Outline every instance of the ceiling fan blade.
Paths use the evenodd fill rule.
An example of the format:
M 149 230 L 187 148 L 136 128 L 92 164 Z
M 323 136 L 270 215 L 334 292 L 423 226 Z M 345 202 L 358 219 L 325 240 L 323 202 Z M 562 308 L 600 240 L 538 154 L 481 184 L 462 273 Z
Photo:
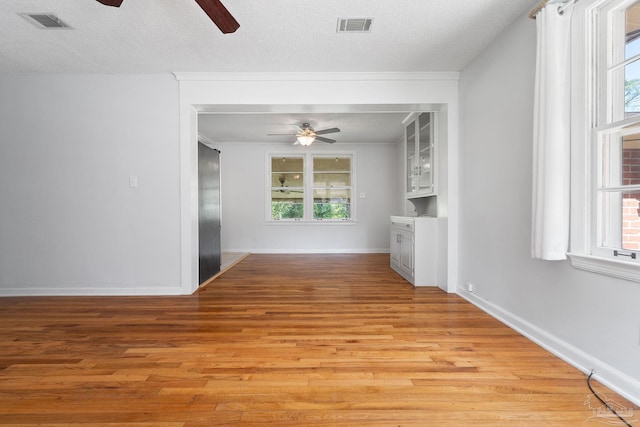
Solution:
M 233 33 L 241 26 L 239 24 L 222 3 L 218 0 L 195 0 L 196 2 L 209 17 L 224 34 Z
M 315 140 L 324 142 L 333 144 L 334 142 L 335 144 L 336 140 L 328 138 L 317 136 L 316 136 Z
M 124 0 L 96 0 L 100 3 L 107 6 L 120 7 L 123 1 Z
M 295 134 L 287 133 L 270 133 L 266 135 L 269 136 L 280 136 L 284 135 L 289 136 L 295 136 Z
M 317 131 L 315 131 L 316 135 L 321 135 L 325 134 L 334 133 L 340 132 L 340 130 L 341 129 L 333 127 L 335 128 L 326 129 Z

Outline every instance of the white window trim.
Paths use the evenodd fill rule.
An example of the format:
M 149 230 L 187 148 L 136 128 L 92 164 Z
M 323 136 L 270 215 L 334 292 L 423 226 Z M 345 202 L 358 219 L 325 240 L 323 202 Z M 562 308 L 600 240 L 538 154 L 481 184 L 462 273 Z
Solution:
M 573 267 L 578 269 L 601 274 L 622 279 L 633 281 L 640 282 L 640 274 L 639 267 L 637 263 L 630 262 L 601 257 L 574 253 L 569 253 L 571 263 Z
M 593 65 L 595 61 L 594 31 L 596 31 L 595 10 L 608 1 L 605 0 L 584 0 L 575 4 L 572 25 L 572 94 L 571 107 L 572 111 L 571 138 L 571 231 L 569 258 L 573 267 L 582 270 L 640 283 L 640 263 L 607 257 L 594 253 L 593 244 L 597 228 L 596 219 L 596 202 L 595 180 L 597 176 L 597 165 L 593 160 L 596 155 L 594 141 L 597 136 L 593 126 L 597 121 L 595 104 L 596 96 L 595 73 Z
M 294 225 L 298 224 L 311 225 L 355 225 L 357 222 L 357 215 L 356 202 L 357 198 L 356 183 L 356 153 L 353 151 L 336 151 L 338 150 L 308 151 L 302 152 L 294 150 L 292 151 L 284 151 L 266 152 L 265 159 L 265 223 L 269 225 Z M 305 173 L 304 189 L 305 195 L 313 194 L 313 180 L 305 178 L 310 171 L 313 172 L 313 156 L 331 157 L 340 156 L 351 156 L 351 203 L 350 207 L 351 219 L 314 219 L 307 214 L 305 218 L 297 219 L 286 219 L 274 220 L 271 216 L 271 158 L 275 156 L 292 157 L 304 157 L 304 175 Z M 310 199 L 305 196 L 305 212 L 313 212 L 313 195 Z M 312 202 L 307 203 L 308 200 Z

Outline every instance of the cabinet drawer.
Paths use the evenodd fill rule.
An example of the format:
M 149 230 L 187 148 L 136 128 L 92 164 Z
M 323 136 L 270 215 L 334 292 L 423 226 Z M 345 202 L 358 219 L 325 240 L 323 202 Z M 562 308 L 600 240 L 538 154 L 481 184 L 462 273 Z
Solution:
M 392 227 L 399 230 L 404 230 L 413 231 L 414 227 L 414 223 L 392 221 L 391 224 Z

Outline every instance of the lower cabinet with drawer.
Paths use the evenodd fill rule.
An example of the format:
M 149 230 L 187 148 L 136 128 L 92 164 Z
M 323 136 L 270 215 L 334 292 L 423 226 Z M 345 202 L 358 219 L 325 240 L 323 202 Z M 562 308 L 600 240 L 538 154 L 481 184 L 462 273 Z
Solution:
M 415 286 L 437 286 L 446 290 L 447 253 L 446 242 L 446 218 L 424 217 L 410 217 L 392 216 L 390 234 L 390 264 L 393 269 Z

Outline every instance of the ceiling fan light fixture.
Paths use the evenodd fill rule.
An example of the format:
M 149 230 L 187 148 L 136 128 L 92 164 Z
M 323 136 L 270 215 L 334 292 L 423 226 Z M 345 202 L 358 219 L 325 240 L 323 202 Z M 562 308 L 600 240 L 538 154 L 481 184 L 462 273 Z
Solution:
M 297 136 L 297 141 L 303 146 L 308 146 L 312 144 L 315 139 L 315 137 L 314 136 L 300 135 L 301 136 Z

